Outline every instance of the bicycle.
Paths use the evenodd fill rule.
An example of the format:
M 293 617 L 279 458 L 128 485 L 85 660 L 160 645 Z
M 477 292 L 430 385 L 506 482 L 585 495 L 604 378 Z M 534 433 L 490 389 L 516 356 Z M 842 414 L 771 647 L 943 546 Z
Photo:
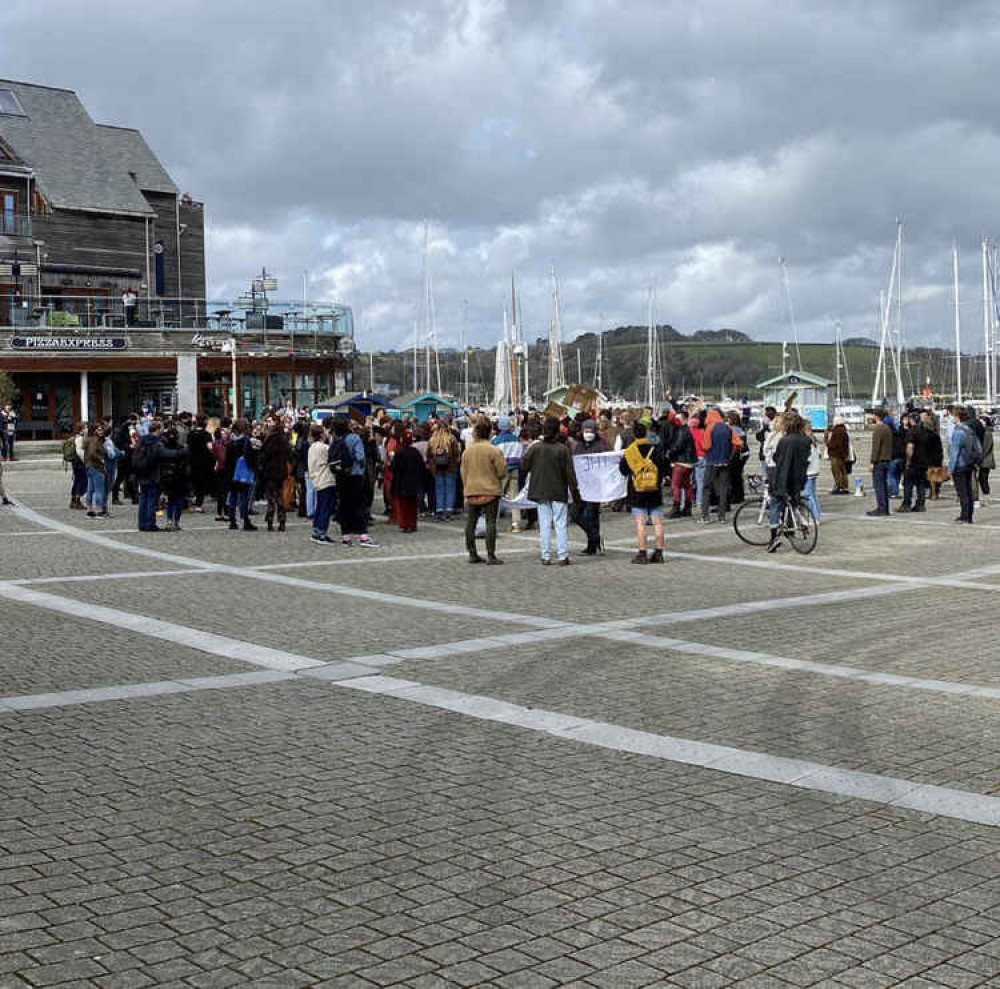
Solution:
M 767 546 L 771 539 L 771 528 L 769 514 L 770 493 L 766 480 L 756 475 L 749 475 L 746 482 L 752 491 L 759 492 L 758 497 L 741 505 L 734 516 L 733 525 L 737 536 L 748 545 Z M 786 502 L 778 527 L 778 536 L 783 539 L 798 553 L 806 555 L 812 552 L 818 541 L 818 526 L 812 511 L 805 502 L 798 499 L 796 503 Z

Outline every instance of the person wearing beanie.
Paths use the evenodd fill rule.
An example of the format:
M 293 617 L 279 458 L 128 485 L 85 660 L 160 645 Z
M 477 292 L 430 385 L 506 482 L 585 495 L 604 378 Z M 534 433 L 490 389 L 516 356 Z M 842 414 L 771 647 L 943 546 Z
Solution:
M 498 448 L 505 460 L 507 472 L 502 494 L 510 500 L 516 499 L 520 490 L 519 483 L 521 461 L 524 444 L 517 436 L 509 416 L 501 415 L 497 422 L 497 434 L 492 441 L 492 445 Z M 522 519 L 520 510 L 512 509 L 512 522 L 510 532 L 520 532 Z

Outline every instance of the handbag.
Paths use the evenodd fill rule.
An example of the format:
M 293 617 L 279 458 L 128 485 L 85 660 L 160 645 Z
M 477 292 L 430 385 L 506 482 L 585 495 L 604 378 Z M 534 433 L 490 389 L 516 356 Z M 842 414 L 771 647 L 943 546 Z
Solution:
M 240 484 L 251 485 L 255 484 L 255 474 L 249 467 L 244 456 L 240 455 L 236 463 L 233 477 L 233 481 Z

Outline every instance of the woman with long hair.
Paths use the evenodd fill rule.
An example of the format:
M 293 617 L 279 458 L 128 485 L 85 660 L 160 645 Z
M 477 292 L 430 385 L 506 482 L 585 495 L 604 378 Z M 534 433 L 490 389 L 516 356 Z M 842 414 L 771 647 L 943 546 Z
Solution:
M 427 453 L 427 466 L 435 480 L 435 517 L 442 521 L 449 521 L 454 515 L 458 472 L 461 458 L 461 449 L 447 422 L 439 420 L 428 442 Z
M 407 430 L 397 437 L 399 446 L 394 457 L 392 491 L 396 517 L 400 530 L 405 533 L 415 533 L 417 529 L 417 519 L 420 493 L 422 489 L 425 468 L 423 459 L 418 451 L 412 444 L 411 435 Z

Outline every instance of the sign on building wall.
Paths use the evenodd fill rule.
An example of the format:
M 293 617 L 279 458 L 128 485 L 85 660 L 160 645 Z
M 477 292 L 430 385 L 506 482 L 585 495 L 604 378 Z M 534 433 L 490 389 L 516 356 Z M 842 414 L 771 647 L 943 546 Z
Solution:
M 31 335 L 13 335 L 10 339 L 10 348 L 17 350 L 40 351 L 117 351 L 128 349 L 128 340 L 124 337 L 90 337 Z

